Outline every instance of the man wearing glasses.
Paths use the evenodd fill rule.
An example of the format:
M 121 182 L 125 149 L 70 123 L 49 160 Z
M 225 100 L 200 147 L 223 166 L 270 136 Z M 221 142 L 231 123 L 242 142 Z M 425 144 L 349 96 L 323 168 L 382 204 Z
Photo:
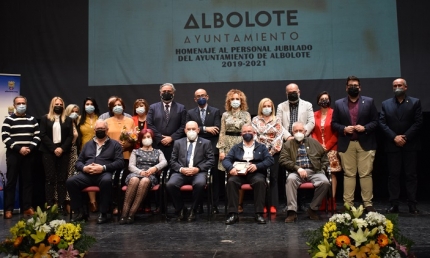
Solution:
M 360 81 L 356 76 L 348 76 L 346 86 L 347 97 L 337 100 L 335 103 L 332 121 L 332 129 L 338 132 L 338 151 L 341 158 L 342 167 L 344 171 L 344 189 L 343 198 L 344 202 L 352 206 L 354 205 L 354 196 L 357 171 L 360 179 L 361 195 L 363 199 L 364 206 L 367 212 L 375 211 L 372 204 L 373 192 L 372 170 L 376 149 L 376 137 L 375 132 L 378 125 L 378 113 L 376 107 L 372 98 L 360 95 L 361 88 Z

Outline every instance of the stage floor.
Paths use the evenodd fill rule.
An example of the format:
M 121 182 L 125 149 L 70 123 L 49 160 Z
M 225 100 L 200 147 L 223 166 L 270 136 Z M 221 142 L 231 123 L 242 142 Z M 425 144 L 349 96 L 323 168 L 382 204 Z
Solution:
M 320 213 L 322 221 L 312 221 L 307 218 L 305 212 L 300 212 L 298 222 L 289 224 L 283 223 L 286 215 L 279 210 L 277 215 L 272 215 L 271 221 L 264 225 L 255 224 L 253 216 L 253 205 L 251 200 L 245 203 L 245 212 L 240 217 L 239 223 L 228 226 L 224 224 L 224 208 L 220 209 L 222 213 L 215 216 L 212 221 L 208 221 L 206 214 L 200 214 L 195 222 L 177 222 L 173 220 L 166 221 L 157 215 L 145 214 L 137 214 L 135 223 L 131 225 L 119 225 L 116 218 L 112 222 L 100 225 L 96 224 L 98 214 L 93 213 L 85 227 L 85 231 L 96 238 L 97 242 L 89 251 L 87 258 L 134 257 L 281 257 L 310 257 L 307 252 L 306 239 L 302 233 L 307 230 L 318 228 L 327 221 L 331 214 Z M 399 223 L 401 232 L 415 242 L 412 251 L 417 257 L 430 257 L 430 202 L 420 203 L 417 207 L 422 211 L 420 215 L 410 215 L 406 204 L 400 205 Z M 15 214 L 13 219 L 8 220 L 0 219 L 0 241 L 9 235 L 8 229 L 16 223 L 21 216 Z M 378 212 L 384 213 L 389 204 L 377 202 L 373 204 Z M 169 206 L 169 212 L 173 212 L 173 208 Z

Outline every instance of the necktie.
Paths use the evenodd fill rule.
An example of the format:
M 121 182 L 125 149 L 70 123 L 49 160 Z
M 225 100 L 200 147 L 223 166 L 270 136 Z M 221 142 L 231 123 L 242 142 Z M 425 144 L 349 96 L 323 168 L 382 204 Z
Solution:
M 206 113 L 205 114 L 205 109 L 201 109 L 201 116 L 202 124 L 204 124 Z
M 193 142 L 190 142 L 188 147 L 187 154 L 186 163 L 186 167 L 188 167 L 190 162 L 191 156 L 193 149 Z
M 169 104 L 166 104 L 165 107 L 165 117 L 166 121 L 169 121 Z

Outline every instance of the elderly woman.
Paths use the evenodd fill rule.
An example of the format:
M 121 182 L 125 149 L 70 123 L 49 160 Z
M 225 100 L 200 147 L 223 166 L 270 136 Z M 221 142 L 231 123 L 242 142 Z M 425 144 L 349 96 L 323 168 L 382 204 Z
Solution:
M 223 113 L 221 119 L 221 128 L 218 142 L 216 147 L 219 149 L 219 160 L 218 169 L 221 171 L 226 171 L 222 164 L 223 160 L 233 146 L 241 142 L 242 142 L 241 129 L 244 124 L 249 124 L 251 121 L 251 117 L 248 111 L 247 113 L 248 108 L 246 96 L 243 92 L 237 89 L 232 89 L 227 93 L 225 102 L 225 106 L 226 112 Z M 243 212 L 243 191 L 240 191 L 239 198 L 239 203 L 238 212 L 241 213 Z
M 131 154 L 128 167 L 130 172 L 125 181 L 128 186 L 125 195 L 125 200 L 120 221 L 118 222 L 121 224 L 130 224 L 134 222 L 134 216 L 142 201 L 146 196 L 150 188 L 158 184 L 158 174 L 163 168 L 167 166 L 167 162 L 163 154 L 160 150 L 152 148 L 152 145 L 154 134 L 151 129 L 142 129 L 139 134 L 138 140 L 141 144 L 141 148 L 133 150 Z
M 275 116 L 275 109 L 274 104 L 272 100 L 268 98 L 263 98 L 260 102 L 258 108 L 258 115 L 252 119 L 252 125 L 255 131 L 257 136 L 256 141 L 265 145 L 274 159 L 275 164 L 271 166 L 270 181 L 271 201 L 271 205 L 270 212 L 274 214 L 277 212 L 276 208 L 278 205 L 279 200 L 278 185 L 278 173 L 279 167 L 278 163 L 279 157 L 279 153 L 282 147 L 283 141 L 283 131 L 284 131 L 281 120 Z M 264 213 L 267 212 L 265 207 Z

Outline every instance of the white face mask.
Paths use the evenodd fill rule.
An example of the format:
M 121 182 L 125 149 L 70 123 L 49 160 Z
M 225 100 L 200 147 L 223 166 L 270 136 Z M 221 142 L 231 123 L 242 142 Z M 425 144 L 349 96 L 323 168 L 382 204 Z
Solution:
M 231 102 L 231 106 L 234 108 L 239 108 L 241 104 L 241 101 L 239 100 L 232 100 Z
M 196 131 L 188 131 L 187 133 L 187 137 L 190 141 L 194 141 L 197 137 L 197 135 L 198 135 Z
M 296 139 L 299 143 L 300 142 L 304 139 L 304 134 L 300 132 L 298 132 L 294 134 L 295 141 Z
M 146 146 L 151 146 L 153 142 L 151 138 L 144 138 L 142 141 L 142 145 L 148 147 Z
M 145 107 L 139 107 L 137 108 L 136 109 L 136 113 L 140 115 L 144 114 L 145 112 Z
M 69 117 L 73 120 L 75 120 L 78 116 L 78 114 L 74 112 L 70 114 Z
M 266 107 L 262 109 L 262 111 L 263 115 L 267 116 L 271 115 L 272 111 L 272 108 L 270 107 Z

